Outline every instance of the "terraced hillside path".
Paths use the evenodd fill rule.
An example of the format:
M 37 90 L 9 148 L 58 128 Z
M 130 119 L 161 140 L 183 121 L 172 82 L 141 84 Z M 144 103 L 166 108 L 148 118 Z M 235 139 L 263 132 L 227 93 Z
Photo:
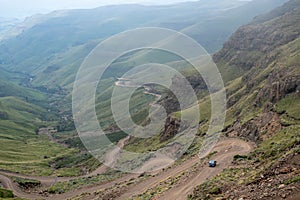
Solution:
M 233 159 L 234 155 L 239 154 L 241 155 L 251 153 L 249 152 L 253 149 L 252 145 L 242 140 L 235 138 L 225 138 L 216 145 L 212 151 L 218 151 L 213 157 L 213 159 L 218 161 L 219 165 L 215 168 L 209 168 L 206 163 L 201 163 L 202 165 L 198 168 L 197 172 L 183 181 L 180 181 L 172 188 L 159 196 L 152 198 L 154 199 L 169 200 L 175 200 L 186 199 L 189 193 L 191 193 L 196 186 L 202 183 L 208 179 L 212 178 L 218 174 L 224 169 L 228 168 L 230 166 Z M 142 182 L 132 186 L 117 199 L 125 199 L 137 196 L 144 193 L 148 190 L 150 190 L 154 188 L 167 179 L 171 177 L 177 177 L 180 173 L 191 170 L 194 165 L 201 161 L 198 157 L 194 157 L 181 164 L 170 169 L 162 172 L 155 177 L 151 177 Z
M 199 169 L 196 176 L 191 177 L 185 182 L 181 182 L 173 188 L 160 197 L 162 199 L 185 199 L 188 193 L 192 191 L 194 187 L 204 182 L 207 178 L 211 178 L 222 171 L 224 169 L 230 166 L 233 156 L 237 154 L 247 154 L 252 150 L 252 146 L 244 141 L 243 140 L 230 138 L 232 139 L 224 139 L 217 144 L 213 151 L 219 151 L 213 158 L 219 162 L 218 168 L 209 168 L 205 165 Z M 75 197 L 83 193 L 91 193 L 104 189 L 111 188 L 116 184 L 126 182 L 133 178 L 137 178 L 139 174 L 128 174 L 111 182 L 95 186 L 88 186 L 62 194 L 60 194 L 49 196 L 45 196 L 41 194 L 31 194 L 23 191 L 12 181 L 11 177 L 17 177 L 33 179 L 43 181 L 53 180 L 53 177 L 44 177 L 24 176 L 17 174 L 6 172 L 0 172 L 0 181 L 4 187 L 13 191 L 16 196 L 29 199 L 59 199 L 61 200 Z M 151 176 L 145 180 L 129 186 L 121 194 L 118 199 L 125 199 L 143 193 L 148 189 L 154 188 L 161 182 L 170 177 L 174 177 L 184 171 L 191 169 L 196 163 L 200 162 L 200 159 L 196 156 L 176 166 L 174 166 L 169 169 L 157 172 L 155 176 Z M 70 180 L 70 178 L 60 178 L 60 180 Z
M 188 178 L 182 181 L 177 184 L 171 189 L 166 192 L 162 195 L 158 198 L 162 200 L 167 198 L 175 200 L 179 200 L 186 199 L 188 195 L 192 193 L 193 189 L 207 180 L 213 177 L 222 172 L 222 171 L 230 166 L 233 159 L 234 155 L 245 155 L 249 153 L 252 149 L 251 145 L 241 140 L 233 139 L 229 139 L 220 142 L 216 145 L 213 151 L 219 152 L 211 158 L 217 161 L 218 163 L 217 167 L 213 168 L 208 167 L 208 164 L 202 166 L 195 174 L 191 174 Z
M 31 194 L 23 191 L 12 179 L 14 177 L 25 179 L 28 179 L 40 181 L 42 186 L 46 188 L 56 183 L 74 180 L 79 178 L 83 178 L 95 176 L 105 173 L 109 169 L 106 165 L 102 165 L 92 172 L 88 174 L 76 177 L 44 177 L 40 176 L 22 175 L 18 173 L 9 172 L 9 171 L 0 170 L 0 181 L 1 185 L 5 188 L 13 191 L 15 196 L 28 199 L 60 199 L 58 200 L 69 198 L 83 193 L 87 191 L 87 188 L 82 189 L 75 192 L 71 192 L 59 195 L 53 195 L 50 197 L 46 197 L 42 195 L 38 194 Z M 106 163 L 112 163 L 118 157 L 120 149 L 122 149 L 130 137 L 126 137 L 118 142 L 117 147 L 107 153 L 106 157 L 107 157 Z M 48 135 L 50 139 L 53 138 L 47 128 L 43 129 L 41 134 Z M 107 187 L 111 185 L 112 184 L 108 184 Z M 121 181 L 121 179 L 117 181 Z M 105 184 L 102 185 L 105 186 Z M 101 189 L 101 187 L 98 188 Z M 96 189 L 91 189 L 94 190 Z

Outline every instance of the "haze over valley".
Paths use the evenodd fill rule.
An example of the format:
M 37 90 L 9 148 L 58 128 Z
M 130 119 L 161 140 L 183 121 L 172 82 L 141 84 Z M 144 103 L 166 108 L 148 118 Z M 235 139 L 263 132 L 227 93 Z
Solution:
M 255 0 L 251 1 L 223 0 L 174 1 L 72 1 L 59 4 L 53 2 L 35 3 L 14 1 L 2 3 L 0 18 L 0 198 L 11 199 L 209 199 L 300 199 L 300 0 Z

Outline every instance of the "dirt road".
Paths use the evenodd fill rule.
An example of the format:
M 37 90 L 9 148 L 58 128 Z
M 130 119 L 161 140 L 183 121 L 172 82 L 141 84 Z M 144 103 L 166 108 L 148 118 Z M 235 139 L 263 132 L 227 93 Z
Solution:
M 209 168 L 205 162 L 202 168 L 199 168 L 198 173 L 187 180 L 180 183 L 171 189 L 160 196 L 160 199 L 164 200 L 168 199 L 173 200 L 186 199 L 187 195 L 192 191 L 194 187 L 204 182 L 205 180 L 213 177 L 219 173 L 224 169 L 230 166 L 232 160 L 234 155 L 239 154 L 245 154 L 249 153 L 252 149 L 251 145 L 239 139 L 225 139 L 218 143 L 213 150 L 219 152 L 212 158 L 220 162 L 216 168 Z M 132 186 L 124 193 L 117 199 L 124 199 L 144 193 L 147 190 L 153 188 L 163 181 L 170 177 L 174 177 L 184 171 L 191 169 L 196 163 L 201 161 L 197 156 L 185 162 L 180 165 L 165 171 L 161 173 L 154 177 L 151 177 L 142 182 Z
M 106 165 L 102 165 L 90 174 L 85 175 L 77 177 L 47 177 L 37 176 L 23 175 L 16 173 L 0 170 L 0 181 L 4 188 L 8 189 L 13 191 L 15 195 L 22 198 L 33 199 L 61 199 L 70 198 L 85 192 L 90 191 L 95 191 L 102 188 L 111 187 L 115 182 L 109 184 L 105 184 L 101 186 L 94 187 L 93 189 L 89 188 L 85 188 L 80 190 L 74 191 L 60 195 L 54 195 L 50 197 L 46 197 L 39 194 L 30 194 L 23 191 L 18 187 L 16 183 L 13 182 L 11 177 L 16 177 L 26 179 L 30 179 L 40 181 L 44 187 L 49 187 L 54 184 L 59 182 L 70 181 L 75 179 L 88 177 L 95 176 L 99 174 L 103 174 L 105 172 L 109 169 Z M 107 157 L 106 163 L 113 163 L 118 156 L 120 151 L 124 146 L 129 139 L 129 137 L 126 137 L 118 142 L 117 147 L 107 153 L 106 157 Z M 123 177 L 117 181 L 123 181 Z M 132 178 L 132 176 L 128 176 L 128 179 Z M 124 181 L 127 179 L 125 177 Z
M 37 193 L 28 193 L 21 190 L 17 185 L 17 184 L 12 181 L 12 179 L 6 176 L 0 175 L 0 181 L 3 185 L 3 187 L 7 189 L 12 190 L 15 196 L 26 199 L 32 199 L 57 200 L 61 200 L 73 198 L 84 193 L 92 193 L 99 190 L 113 187 L 116 183 L 120 183 L 125 182 L 131 179 L 132 178 L 136 178 L 137 175 L 128 175 L 111 182 L 100 185 L 86 187 L 80 188 L 82 189 L 73 190 L 69 192 L 61 194 L 55 194 L 47 196 Z
M 107 169 L 108 167 L 104 165 L 101 166 L 92 172 L 88 174 L 82 176 L 76 177 L 47 177 L 37 176 L 23 175 L 16 173 L 0 170 L 0 174 L 7 176 L 17 177 L 25 179 L 31 179 L 39 181 L 44 185 L 46 186 L 50 186 L 55 183 L 60 182 L 73 180 L 79 178 L 83 178 L 93 176 L 104 173 Z M 129 137 L 126 137 L 118 142 L 117 147 L 108 152 L 106 156 L 107 158 L 106 163 L 111 163 L 117 158 L 120 151 L 120 149 L 122 149 L 127 141 L 129 140 Z
M 239 139 L 224 139 L 216 145 L 213 151 L 218 151 L 214 158 L 220 164 L 215 168 L 208 168 L 205 163 L 198 171 L 198 172 L 184 181 L 181 181 L 172 188 L 157 198 L 164 199 L 169 199 L 176 200 L 185 199 L 189 193 L 193 190 L 194 187 L 204 182 L 205 180 L 213 177 L 219 173 L 224 169 L 230 166 L 233 156 L 237 154 L 246 154 L 250 152 L 252 148 L 249 144 Z M 57 182 L 69 181 L 74 179 L 92 176 L 105 172 L 108 168 L 104 165 L 93 172 L 87 175 L 71 178 L 57 177 L 42 177 L 22 175 L 4 171 L 0 171 L 0 181 L 4 187 L 13 191 L 16 196 L 28 199 L 59 199 L 59 200 L 71 198 L 84 193 L 92 193 L 99 190 L 113 187 L 117 183 L 122 183 L 128 181 L 133 178 L 135 179 L 140 175 L 136 174 L 129 174 L 105 184 L 85 187 L 62 194 L 47 196 L 43 196 L 42 194 L 34 193 L 30 194 L 23 191 L 19 188 L 17 184 L 13 182 L 11 177 L 18 177 L 28 179 L 39 180 L 46 188 Z M 161 182 L 170 177 L 174 177 L 183 172 L 191 169 L 196 164 L 200 162 L 199 157 L 194 157 L 177 166 L 174 166 L 169 169 L 157 172 L 143 181 L 129 186 L 123 191 L 118 199 L 125 199 L 143 193 L 147 190 L 156 187 Z M 106 156 L 106 163 L 113 165 L 118 156 L 120 151 L 124 146 L 129 137 L 127 137 L 120 141 L 117 147 L 111 151 Z M 154 95 L 158 100 L 161 96 L 160 95 L 151 93 L 149 88 L 145 88 L 145 94 Z M 151 161 L 145 164 L 144 168 L 146 169 L 156 164 Z M 121 80 L 115 85 L 126 87 L 129 85 L 124 85 Z M 153 160 L 153 162 L 157 162 L 157 160 Z
M 13 191 L 14 195 L 20 197 L 28 199 L 33 199 L 33 197 L 36 197 L 30 194 L 24 193 L 11 179 L 7 177 L 0 174 L 0 181 L 2 184 L 4 188 L 8 189 Z
M 197 176 L 190 177 L 190 179 L 175 186 L 175 187 L 168 191 L 159 198 L 164 199 L 185 199 L 188 193 L 192 191 L 194 187 L 200 184 L 208 178 L 211 178 L 229 166 L 235 154 L 247 154 L 252 148 L 250 144 L 238 139 L 225 139 L 217 144 L 213 151 L 219 151 L 214 157 L 219 163 L 218 167 L 214 168 L 208 168 L 206 165 L 199 170 Z M 43 181 L 41 182 L 53 181 L 53 177 L 40 177 L 24 176 L 17 174 L 5 172 L 0 172 L 0 180 L 5 188 L 12 190 L 16 196 L 29 199 L 66 199 L 74 197 L 83 193 L 92 193 L 99 190 L 112 187 L 117 183 L 123 183 L 133 178 L 137 178 L 138 174 L 129 174 L 108 183 L 96 186 L 84 187 L 84 188 L 68 192 L 69 193 L 55 195 L 46 197 L 40 194 L 29 194 L 24 192 L 11 180 L 11 176 L 33 179 Z M 179 165 L 163 171 L 158 172 L 155 177 L 150 177 L 141 182 L 139 182 L 128 187 L 118 199 L 124 199 L 143 193 L 148 189 L 153 188 L 169 177 L 173 177 L 176 176 L 182 172 L 190 169 L 201 160 L 197 156 L 186 161 Z M 69 178 L 60 178 L 59 181 L 71 179 Z
M 243 141 L 235 139 L 226 140 L 221 142 L 217 144 L 213 151 L 219 152 L 212 158 L 218 162 L 218 166 L 214 168 L 209 168 L 207 164 L 202 166 L 204 167 L 199 169 L 197 174 L 194 174 L 186 180 L 180 183 L 162 195 L 159 199 L 164 200 L 162 199 L 182 200 L 186 198 L 193 190 L 196 186 L 202 184 L 207 179 L 211 178 L 222 172 L 225 168 L 229 167 L 233 159 L 234 155 L 238 154 L 242 155 L 246 154 L 250 152 L 252 148 L 249 144 Z

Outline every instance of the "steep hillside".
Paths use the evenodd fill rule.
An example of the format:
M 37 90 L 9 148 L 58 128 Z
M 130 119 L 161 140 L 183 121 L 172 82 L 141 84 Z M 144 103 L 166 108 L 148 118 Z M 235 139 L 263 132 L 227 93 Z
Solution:
M 42 124 L 42 120 L 46 121 L 48 119 L 55 119 L 56 117 L 51 112 L 47 113 L 47 106 L 45 106 L 47 103 L 47 95 L 35 90 L 20 86 L 16 84 L 5 81 L 0 80 L 0 110 L 1 114 L 0 121 L 2 125 L 0 128 L 2 134 L 9 134 L 5 132 L 8 131 L 23 130 L 25 131 L 18 134 L 26 136 L 26 134 L 35 132 L 40 124 Z
M 278 6 L 282 5 L 286 1 L 276 0 L 271 1 L 273 2 L 257 0 L 253 0 L 242 6 L 237 7 L 232 9 L 225 9 L 223 15 L 218 15 L 211 17 L 205 18 L 205 20 L 199 20 L 197 23 L 183 29 L 182 32 L 185 33 L 198 41 L 209 53 L 213 53 L 221 49 L 223 44 L 232 34 L 236 29 L 245 24 L 249 22 L 256 16 L 267 12 Z
M 250 24 L 240 28 L 214 57 L 228 82 L 227 90 L 229 95 L 226 127 L 224 131 L 227 136 L 237 136 L 256 143 L 257 147 L 252 153 L 247 156 L 236 155 L 231 168 L 224 171 L 213 179 L 195 188 L 189 199 L 213 199 L 217 197 L 228 199 L 240 198 L 245 199 L 278 199 L 291 198 L 300 191 L 299 182 L 300 157 L 299 153 L 300 143 L 300 137 L 299 133 L 300 127 L 300 50 L 300 0 L 291 0 L 283 6 L 265 15 L 259 16 Z
M 126 193 L 131 185 L 143 188 L 136 191 L 145 193 L 136 197 L 141 199 L 158 198 L 165 192 L 176 189 L 176 184 L 186 183 L 192 173 L 199 173 L 199 169 L 205 169 L 204 161 L 192 156 L 197 155 L 208 126 L 210 114 L 210 101 L 203 80 L 179 62 L 178 67 L 186 73 L 188 79 L 198 93 L 201 112 L 200 129 L 194 142 L 181 160 L 172 167 L 162 170 L 163 177 L 145 174 L 137 175 L 125 175 L 118 180 L 119 173 L 104 170 L 110 178 L 94 173 L 82 177 L 100 165 L 86 152 L 74 129 L 70 109 L 70 96 L 64 89 L 71 89 L 75 74 L 82 60 L 98 42 L 119 31 L 144 25 L 157 25 L 186 31 L 199 41 L 204 37 L 211 36 L 206 44 L 212 49 L 217 49 L 219 44 L 239 25 L 249 20 L 255 13 L 259 13 L 281 4 L 281 0 L 254 1 L 250 3 L 231 1 L 208 1 L 203 5 L 199 2 L 182 4 L 170 7 L 114 6 L 89 10 L 63 11 L 45 18 L 16 37 L 2 42 L 0 49 L 0 79 L 0 169 L 27 174 L 57 176 L 78 176 L 77 179 L 62 179 L 55 184 L 33 189 L 35 195 L 52 198 L 51 193 L 72 192 L 83 195 L 75 198 L 89 198 L 115 197 L 122 194 L 119 190 Z M 257 147 L 248 155 L 235 155 L 233 163 L 219 174 L 211 169 L 210 177 L 215 173 L 216 177 L 198 186 L 192 185 L 194 192 L 187 197 L 191 199 L 258 199 L 277 199 L 290 197 L 300 191 L 299 182 L 300 154 L 300 65 L 300 0 L 291 0 L 283 6 L 267 14 L 255 18 L 253 22 L 238 29 L 220 51 L 213 56 L 225 80 L 228 98 L 227 117 L 223 132 L 224 136 L 241 138 Z M 128 135 L 119 130 L 112 118 L 111 106 L 111 94 L 117 78 L 132 67 L 132 61 L 125 56 L 114 62 L 103 77 L 107 78 L 101 81 L 96 100 L 96 108 L 100 124 L 105 128 L 112 142 L 116 143 Z M 161 132 L 149 139 L 130 139 L 124 143 L 125 149 L 135 152 L 147 152 L 157 150 L 176 134 L 178 126 L 179 107 L 168 94 L 163 95 L 159 103 L 167 107 L 169 117 Z M 160 97 L 161 88 L 149 87 L 147 92 L 145 88 L 138 89 L 132 96 L 130 102 L 130 113 L 137 124 L 146 124 L 148 119 L 149 105 L 155 99 L 153 93 Z M 238 144 L 244 144 L 243 153 L 252 150 L 251 144 L 232 138 L 235 149 L 227 149 L 225 140 L 220 152 L 212 152 L 206 159 L 218 157 L 230 162 L 235 152 L 239 152 Z M 135 64 L 148 62 L 176 63 L 179 59 L 156 52 L 148 57 L 135 52 L 128 57 L 137 59 Z M 51 133 L 46 127 L 38 132 L 38 128 L 46 126 L 57 126 L 59 133 Z M 245 14 L 240 20 L 226 27 L 222 24 L 226 24 Z M 140 182 L 150 180 L 146 190 Z M 109 184 L 97 185 L 117 178 Z M 172 12 L 181 13 L 173 19 Z M 80 189 L 88 185 L 88 192 Z M 217 34 L 220 30 L 224 30 L 224 35 Z M 209 20 L 198 20 L 207 16 Z M 207 33 L 202 27 L 209 27 Z M 182 112 L 190 112 L 194 107 Z M 205 13 L 198 13 L 200 8 Z M 263 8 L 258 11 L 256 6 Z M 6 69 L 20 72 L 10 72 Z M 141 14 L 145 17 L 137 18 Z
M 2 40 L 9 31 L 18 24 L 21 22 L 17 19 L 9 19 L 1 18 L 0 16 L 0 40 Z
M 223 43 L 239 26 L 248 22 L 255 16 L 282 4 L 286 0 L 268 0 L 262 1 L 256 0 L 251 2 L 232 0 L 223 1 L 219 0 L 212 1 L 202 0 L 198 2 L 185 3 L 169 6 L 148 6 L 132 5 L 110 6 L 87 10 L 59 11 L 46 15 L 35 17 L 26 21 L 24 28 L 20 34 L 0 43 L 0 67 L 13 71 L 24 72 L 35 77 L 33 84 L 37 86 L 44 85 L 51 88 L 62 86 L 69 86 L 74 80 L 74 75 L 84 58 L 97 43 L 106 38 L 122 31 L 138 27 L 144 27 L 155 26 L 181 30 L 185 33 L 193 37 L 203 45 L 208 51 L 213 52 L 219 49 Z
M 67 139 L 57 140 L 48 133 L 40 130 L 46 130 L 39 128 L 49 126 L 57 127 L 58 130 L 66 130 L 71 126 L 66 119 L 61 110 L 65 107 L 62 105 L 62 98 L 60 92 L 48 90 L 41 87 L 36 89 L 30 88 L 31 82 L 31 77 L 21 73 L 11 72 L 1 69 L 0 92 L 0 153 L 0 166 L 1 170 L 7 170 L 24 174 L 49 175 L 53 174 L 66 176 L 73 175 L 77 175 L 83 173 L 77 165 L 89 160 L 95 163 L 91 157 L 84 152 L 70 141 L 69 148 L 65 145 L 57 144 L 58 142 L 62 143 Z M 65 159 L 72 156 L 72 160 Z M 71 132 L 68 137 L 72 137 Z
M 43 94 L 39 92 L 32 89 L 27 88 L 5 81 L 0 80 L 0 97 L 13 96 L 22 98 L 27 101 L 33 101 L 37 102 L 40 101 L 44 101 L 46 98 Z
M 49 93 L 45 93 L 35 89 L 31 89 L 27 87 L 19 85 L 29 78 L 20 74 L 3 71 L 3 80 L 0 81 L 0 147 L 0 166 L 1 170 L 7 170 L 27 174 L 52 175 L 50 174 L 73 175 L 81 174 L 80 168 L 74 168 L 74 162 L 76 163 L 81 154 L 78 149 L 67 148 L 59 144 L 46 134 L 38 130 L 42 127 L 49 126 L 54 126 L 63 127 L 59 122 L 62 116 L 58 116 L 58 96 L 54 97 Z M 73 156 L 73 168 L 66 166 L 71 161 L 60 161 L 69 156 Z M 77 162 L 90 159 L 90 157 L 86 157 Z M 12 82 L 5 80 L 9 78 Z M 66 122 L 62 125 L 66 126 Z
M 56 116 L 48 112 L 48 111 L 41 107 L 25 101 L 25 99 L 9 96 L 11 97 L 0 97 L 0 144 L 1 148 L 0 163 L 0 168 L 3 170 L 8 170 L 28 174 L 38 174 L 49 175 L 56 171 L 48 165 L 49 162 L 53 162 L 56 158 L 66 155 L 70 155 L 75 150 L 66 149 L 57 144 L 51 142 L 47 136 L 38 135 L 38 127 L 47 125 L 45 121 L 50 125 L 50 121 L 56 119 Z M 11 88 L 12 91 L 15 88 Z
M 236 28 L 237 26 L 247 22 L 257 14 L 281 4 L 285 0 L 267 0 L 263 2 L 255 1 L 251 3 L 234 0 L 223 1 L 219 0 L 213 1 L 203 0 L 199 2 L 187 3 L 169 6 L 148 6 L 132 5 L 110 6 L 87 10 L 75 10 L 57 11 L 50 14 L 31 17 L 12 31 L 9 39 L 0 42 L 0 95 L 6 103 L 2 110 L 2 132 L 7 135 L 14 134 L 19 130 L 27 136 L 36 132 L 38 127 L 42 125 L 50 125 L 57 126 L 59 133 L 54 135 L 61 143 L 65 143 L 72 147 L 84 149 L 78 137 L 72 132 L 63 132 L 75 130 L 71 115 L 71 106 L 69 92 L 72 87 L 78 68 L 85 57 L 100 41 L 112 35 L 127 29 L 146 26 L 157 26 L 171 28 L 178 30 L 185 29 L 185 33 L 189 34 L 198 27 L 202 27 L 202 23 L 213 26 L 218 25 L 218 31 L 201 28 L 203 35 L 192 35 L 201 42 L 210 50 L 215 51 Z M 99 88 L 97 107 L 100 122 L 108 132 L 114 131 L 119 132 L 112 119 L 109 97 L 116 78 L 124 70 L 128 70 L 132 64 L 131 60 L 115 63 L 107 77 L 104 87 Z M 131 109 L 134 120 L 139 123 L 144 123 L 148 113 L 148 104 L 153 100 L 153 96 L 144 94 L 144 90 L 140 90 L 133 96 Z M 154 55 L 157 63 L 166 63 L 171 61 L 161 55 Z M 238 10 L 250 9 L 254 11 L 244 14 Z M 222 24 L 224 19 L 229 25 L 225 27 L 217 24 Z M 141 63 L 147 62 L 147 58 L 140 57 Z M 115 137 L 119 139 L 126 136 L 122 133 Z M 17 167 L 11 170 L 20 171 Z M 14 104 L 23 106 L 17 108 Z M 244 17 L 236 17 L 242 15 Z

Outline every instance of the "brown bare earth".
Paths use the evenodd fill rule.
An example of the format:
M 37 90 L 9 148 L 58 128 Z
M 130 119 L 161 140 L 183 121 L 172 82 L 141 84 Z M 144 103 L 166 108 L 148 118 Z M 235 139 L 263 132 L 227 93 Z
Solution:
M 218 161 L 219 165 L 215 168 L 208 168 L 206 164 L 197 170 L 197 174 L 182 182 L 180 182 L 160 197 L 162 199 L 185 199 L 188 193 L 192 191 L 195 186 L 212 177 L 221 172 L 225 168 L 229 167 L 235 154 L 246 154 L 250 152 L 252 148 L 252 146 L 245 142 L 239 139 L 224 139 L 219 142 L 213 150 L 218 152 L 213 158 Z M 137 174 L 129 174 L 108 183 L 95 186 L 84 187 L 80 189 L 61 194 L 46 196 L 44 194 L 32 193 L 27 193 L 23 191 L 12 181 L 11 177 L 16 177 L 27 178 L 41 181 L 42 184 L 53 184 L 53 181 L 62 181 L 71 180 L 71 178 L 38 177 L 30 176 L 25 176 L 18 174 L 6 172 L 0 172 L 0 181 L 4 187 L 13 191 L 15 195 L 22 198 L 33 199 L 66 199 L 75 197 L 83 193 L 92 194 L 97 191 L 108 189 L 113 187 L 117 184 L 121 184 L 133 179 L 138 179 L 139 175 Z M 182 172 L 191 169 L 196 164 L 201 162 L 198 157 L 194 157 L 182 163 L 165 170 L 159 171 L 144 179 L 126 187 L 121 191 L 119 193 L 118 199 L 125 199 L 143 193 L 148 189 L 154 188 L 161 182 L 170 177 L 176 176 Z
M 167 198 L 177 200 L 186 199 L 187 195 L 193 191 L 194 187 L 201 184 L 207 179 L 211 178 L 222 172 L 222 170 L 228 167 L 231 163 L 234 155 L 239 154 L 243 155 L 249 153 L 252 148 L 249 144 L 243 141 L 235 139 L 228 139 L 230 140 L 225 140 L 219 143 L 213 150 L 219 152 L 212 158 L 220 164 L 215 168 L 210 168 L 206 165 L 199 169 L 197 173 L 192 175 L 182 182 L 168 191 L 163 195 L 162 195 L 160 199 L 165 199 Z
M 160 199 L 186 199 L 187 195 L 192 191 L 194 187 L 202 183 L 207 179 L 212 177 L 216 175 L 226 168 L 230 165 L 234 155 L 239 154 L 246 154 L 250 152 L 252 148 L 251 145 L 239 139 L 224 139 L 216 145 L 213 151 L 219 151 L 213 158 L 220 163 L 216 168 L 210 168 L 205 164 L 197 170 L 197 174 L 190 177 L 183 182 L 181 182 L 161 196 Z M 172 176 L 175 176 L 179 174 L 192 168 L 196 164 L 200 162 L 200 160 L 198 157 L 194 157 L 178 166 L 166 171 L 155 177 L 151 177 L 143 182 L 138 184 L 134 185 L 125 192 L 119 199 L 124 199 L 144 193 L 145 191 L 158 185 L 159 183 Z

